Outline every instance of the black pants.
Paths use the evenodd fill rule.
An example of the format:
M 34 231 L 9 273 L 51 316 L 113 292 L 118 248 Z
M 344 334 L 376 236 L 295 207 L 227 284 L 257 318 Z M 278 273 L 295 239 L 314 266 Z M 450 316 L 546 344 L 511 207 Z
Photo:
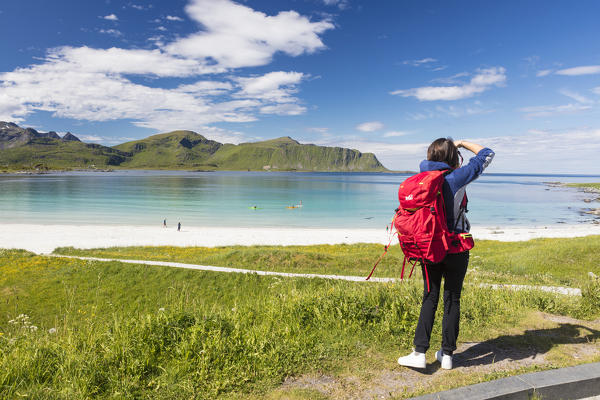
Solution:
M 427 284 L 425 280 L 425 272 L 422 266 L 422 271 L 424 283 L 424 295 L 420 315 L 415 334 L 414 345 L 417 352 L 425 353 L 429 347 L 431 334 L 440 293 L 442 276 L 444 280 L 444 311 L 442 323 L 442 349 L 444 353 L 451 355 L 456 348 L 456 343 L 459 332 L 460 306 L 460 298 L 464 279 L 467 269 L 469 258 L 469 251 L 456 254 L 448 254 L 444 260 L 440 263 L 427 266 L 430 286 L 430 292 L 427 291 Z

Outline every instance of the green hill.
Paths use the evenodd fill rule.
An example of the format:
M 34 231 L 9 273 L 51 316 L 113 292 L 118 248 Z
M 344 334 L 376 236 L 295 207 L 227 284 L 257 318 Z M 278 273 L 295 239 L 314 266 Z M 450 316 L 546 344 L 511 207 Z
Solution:
M 54 132 L 41 133 L 31 128 L 23 129 L 14 124 L 2 122 L 0 120 L 0 169 L 11 170 L 34 170 L 80 168 L 88 168 L 93 167 L 102 168 L 118 166 L 131 155 L 115 149 L 97 144 L 82 143 L 74 134 L 68 133 L 62 138 Z
M 356 150 L 337 147 L 325 147 L 312 144 L 301 144 L 289 137 L 283 137 L 276 139 L 253 143 L 245 143 L 238 145 L 225 145 L 218 150 L 210 160 L 211 164 L 219 165 L 219 169 L 236 170 L 248 169 L 253 170 L 306 171 L 387 171 L 372 153 L 362 153 Z
M 222 144 L 191 131 L 176 131 L 154 135 L 144 139 L 124 143 L 111 148 L 95 144 L 85 144 L 69 132 L 62 138 L 54 132 L 40 133 L 31 128 L 23 129 L 14 124 L 0 122 L 0 167 L 6 170 L 23 169 L 61 169 L 72 168 L 107 167 L 129 169 L 190 169 L 213 170 L 259 170 L 282 171 L 330 171 L 357 172 L 388 171 L 372 153 L 362 153 L 357 150 L 338 147 L 327 147 L 310 144 L 301 144 L 290 137 L 286 137 L 254 143 L 230 144 Z
M 142 168 L 146 169 L 155 168 L 165 168 L 182 169 L 189 168 L 208 167 L 213 169 L 217 166 L 206 165 L 208 160 L 223 145 L 215 141 L 209 140 L 203 136 L 191 131 L 176 131 L 172 132 L 160 134 L 151 136 L 147 138 L 114 146 L 114 149 L 124 152 L 130 153 L 131 157 L 124 161 L 120 166 L 124 168 Z

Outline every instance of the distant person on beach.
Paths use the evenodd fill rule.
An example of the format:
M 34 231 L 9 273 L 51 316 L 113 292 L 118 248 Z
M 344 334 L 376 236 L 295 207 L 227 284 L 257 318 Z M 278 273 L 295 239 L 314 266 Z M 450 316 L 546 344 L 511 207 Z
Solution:
M 181 222 L 178 222 L 177 232 L 178 231 L 182 230 L 181 229 Z
M 424 291 L 422 305 L 414 339 L 414 352 L 397 360 L 400 365 L 416 368 L 426 368 L 425 354 L 430 345 L 430 339 L 439 298 L 442 278 L 444 278 L 444 287 L 443 291 L 444 309 L 442 324 L 442 348 L 436 352 L 436 358 L 444 369 L 452 369 L 452 355 L 455 350 L 459 329 L 461 292 L 469 260 L 469 251 L 454 254 L 447 254 L 441 263 L 427 265 L 430 287 L 428 292 L 425 280 L 426 274 L 422 265 L 422 272 L 424 283 Z M 460 233 L 468 233 L 471 226 L 465 215 L 467 198 L 465 190 L 466 186 L 480 176 L 493 159 L 494 153 L 491 149 L 463 140 L 453 141 L 449 138 L 441 138 L 434 141 L 429 147 L 427 153 L 427 160 L 423 160 L 420 165 L 420 171 L 451 170 L 442 186 L 448 229 Z M 465 148 L 476 155 L 463 167 L 462 158 L 458 148 Z
M 168 220 L 164 219 L 163 224 L 163 228 L 167 228 L 167 221 Z

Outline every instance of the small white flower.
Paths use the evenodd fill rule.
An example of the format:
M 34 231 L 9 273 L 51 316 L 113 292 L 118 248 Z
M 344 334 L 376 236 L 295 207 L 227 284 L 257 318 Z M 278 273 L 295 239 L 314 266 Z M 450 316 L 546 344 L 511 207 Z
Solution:
M 51 328 L 47 331 L 51 334 L 55 334 L 57 332 L 56 328 Z
M 158 311 L 160 312 L 164 312 L 165 310 L 165 308 L 161 307 L 161 309 L 160 307 Z
M 29 327 L 32 331 L 37 331 L 38 328 L 36 327 L 38 326 L 32 325 Z

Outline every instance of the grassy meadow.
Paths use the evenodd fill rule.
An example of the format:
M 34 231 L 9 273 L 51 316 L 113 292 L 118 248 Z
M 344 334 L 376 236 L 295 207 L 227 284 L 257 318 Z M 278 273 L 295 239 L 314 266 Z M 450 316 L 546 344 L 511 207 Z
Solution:
M 569 183 L 565 185 L 569 187 L 585 188 L 595 190 L 600 190 L 600 183 Z
M 284 398 L 307 399 L 337 397 L 307 387 L 285 389 L 286 379 L 305 376 L 346 377 L 359 385 L 366 385 L 383 370 L 396 370 L 396 357 L 410 350 L 422 293 L 419 271 L 408 283 L 396 284 L 358 283 L 317 279 L 267 277 L 248 274 L 231 274 L 41 256 L 18 250 L 0 250 L 0 398 L 28 397 L 45 399 L 98 398 Z M 598 254 L 598 236 L 580 239 L 540 240 L 522 243 L 477 242 L 462 299 L 461 342 L 498 342 L 525 351 L 532 348 L 548 353 L 548 368 L 600 360 L 597 352 L 575 359 L 561 349 L 582 341 L 591 345 L 600 339 L 600 332 L 563 322 L 549 334 L 530 333 L 540 326 L 539 313 L 591 321 L 600 317 L 600 282 L 588 278 L 588 271 L 600 275 L 599 266 L 589 254 Z M 192 248 L 120 248 L 89 250 L 58 249 L 56 253 L 128 258 L 153 259 L 273 270 L 365 275 L 383 247 L 363 244 L 343 246 Z M 417 382 L 400 397 L 483 381 L 538 368 L 534 366 L 505 371 L 480 369 L 468 374 L 456 370 L 425 385 Z M 495 291 L 472 284 L 481 281 L 543 283 L 559 283 L 584 288 L 583 297 L 571 297 L 535 291 Z M 400 256 L 395 247 L 379 268 L 377 276 L 396 276 Z M 441 313 L 434 328 L 432 350 L 439 346 Z
M 54 251 L 58 254 L 109 258 L 166 261 L 247 269 L 286 272 L 367 276 L 376 260 L 384 251 L 383 245 L 371 244 L 294 246 L 274 246 L 184 247 L 165 246 L 157 247 L 121 247 L 85 250 L 70 248 L 59 248 Z M 600 265 L 596 256 L 600 253 L 600 235 L 569 239 L 536 239 L 524 242 L 478 241 L 471 253 L 469 273 L 473 282 L 551 285 L 581 287 L 589 281 L 588 271 L 600 276 Z M 399 246 L 393 245 L 377 268 L 374 276 L 385 277 L 400 277 L 403 256 Z

